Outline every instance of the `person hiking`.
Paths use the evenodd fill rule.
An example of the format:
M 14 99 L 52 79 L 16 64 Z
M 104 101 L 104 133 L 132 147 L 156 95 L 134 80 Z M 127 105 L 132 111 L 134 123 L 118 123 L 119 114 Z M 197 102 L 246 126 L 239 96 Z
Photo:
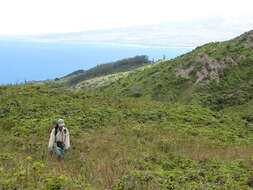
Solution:
M 64 127 L 65 125 L 64 121 L 63 119 L 59 119 L 57 122 L 56 126 L 52 130 L 50 134 L 49 145 L 48 143 L 48 148 L 51 153 L 54 152 L 57 156 L 58 161 L 63 161 L 63 157 L 65 152 L 70 148 L 70 142 L 69 133 L 68 129 Z

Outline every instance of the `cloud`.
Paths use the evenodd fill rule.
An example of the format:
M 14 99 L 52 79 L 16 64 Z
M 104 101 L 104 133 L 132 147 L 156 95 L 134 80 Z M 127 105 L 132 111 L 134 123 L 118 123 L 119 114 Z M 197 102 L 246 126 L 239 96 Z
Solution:
M 144 25 L 157 24 L 167 22 L 176 22 L 185 21 L 189 24 L 193 19 L 220 17 L 229 20 L 229 23 L 233 24 L 240 21 L 246 28 L 247 23 L 245 19 L 253 18 L 252 8 L 253 4 L 252 0 L 242 0 L 238 1 L 224 0 L 179 0 L 175 1 L 161 0 L 130 0 L 126 1 L 118 0 L 108 0 L 104 1 L 98 0 L 50 0 L 10 0 L 6 1 L 0 1 L 0 34 L 38 34 L 53 33 L 76 32 L 88 30 L 108 29 Z M 243 18 L 234 21 L 229 18 Z
M 40 42 L 60 42 L 83 43 L 109 43 L 129 45 L 155 46 L 178 47 L 195 47 L 209 42 L 229 40 L 249 30 L 253 29 L 253 20 L 249 19 L 245 19 L 246 22 L 240 22 L 239 18 L 232 18 L 212 17 L 212 18 L 189 20 L 191 21 L 166 22 L 161 24 L 149 25 L 111 29 L 97 30 L 87 31 L 72 33 L 67 33 L 44 35 L 19 37 L 19 39 Z

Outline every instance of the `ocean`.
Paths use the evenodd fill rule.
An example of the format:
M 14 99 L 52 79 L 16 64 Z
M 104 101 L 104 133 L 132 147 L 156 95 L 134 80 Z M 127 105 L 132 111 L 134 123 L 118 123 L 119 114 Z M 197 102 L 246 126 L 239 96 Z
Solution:
M 12 41 L 0 41 L 0 84 L 18 84 L 23 83 L 26 81 L 37 81 L 58 78 L 77 70 L 82 69 L 86 70 L 100 64 L 116 61 L 125 58 L 132 57 L 138 55 L 147 55 L 151 61 L 161 59 L 165 56 L 167 59 L 176 57 L 192 50 L 192 48 L 182 47 L 155 47 L 133 46 L 109 44 L 84 44 L 60 42 L 55 43 L 51 42 L 34 42 Z

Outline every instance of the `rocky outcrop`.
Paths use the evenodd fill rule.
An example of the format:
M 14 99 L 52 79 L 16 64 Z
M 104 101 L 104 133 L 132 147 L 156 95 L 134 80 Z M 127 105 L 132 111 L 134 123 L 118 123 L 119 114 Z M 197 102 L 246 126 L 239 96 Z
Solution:
M 192 70 L 193 72 L 194 66 L 193 65 L 191 66 L 190 67 L 186 69 L 178 68 L 176 70 L 176 76 L 179 76 L 183 78 L 189 79 L 191 77 L 189 75 Z
M 201 71 L 197 72 L 196 76 L 197 74 L 197 79 L 195 83 L 195 84 L 198 83 L 208 77 L 208 71 L 204 66 Z
M 253 47 L 253 30 L 248 32 L 246 37 L 244 46 L 245 48 L 249 48 Z
M 230 65 L 235 66 L 239 64 L 232 58 L 230 57 L 225 57 L 223 61 L 222 61 L 224 65 Z
M 204 54 L 203 55 L 197 56 L 194 58 L 194 61 L 201 63 L 204 65 L 208 66 L 211 69 L 217 69 L 224 68 L 225 66 L 223 62 L 221 62 L 217 61 L 215 58 L 208 56 L 210 55 Z
M 218 60 L 212 57 L 207 54 L 201 54 L 203 55 L 198 55 L 193 57 L 186 63 L 178 65 L 177 69 L 176 70 L 176 76 L 179 76 L 184 78 L 189 79 L 191 78 L 190 73 L 195 71 L 196 75 L 196 79 L 195 84 L 196 84 L 204 80 L 212 80 L 219 81 L 219 72 L 223 70 L 225 67 L 230 66 L 235 66 L 239 64 L 233 59 L 234 58 L 228 56 L 223 59 L 218 61 Z M 192 63 L 193 64 L 188 67 L 189 68 L 184 68 L 186 64 Z

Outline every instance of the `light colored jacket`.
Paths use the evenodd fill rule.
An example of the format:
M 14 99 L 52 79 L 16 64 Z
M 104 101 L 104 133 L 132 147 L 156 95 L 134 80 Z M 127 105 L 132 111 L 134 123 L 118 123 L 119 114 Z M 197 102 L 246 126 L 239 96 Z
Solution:
M 55 137 L 55 128 L 53 128 L 50 134 L 50 140 L 49 138 L 48 149 L 51 151 L 52 150 L 55 145 L 56 147 L 56 141 L 62 141 L 65 145 L 65 150 L 69 149 L 70 147 L 70 143 L 69 132 L 67 128 L 63 127 L 62 131 L 61 132 L 58 128 L 57 134 Z M 66 130 L 66 133 L 63 131 Z

